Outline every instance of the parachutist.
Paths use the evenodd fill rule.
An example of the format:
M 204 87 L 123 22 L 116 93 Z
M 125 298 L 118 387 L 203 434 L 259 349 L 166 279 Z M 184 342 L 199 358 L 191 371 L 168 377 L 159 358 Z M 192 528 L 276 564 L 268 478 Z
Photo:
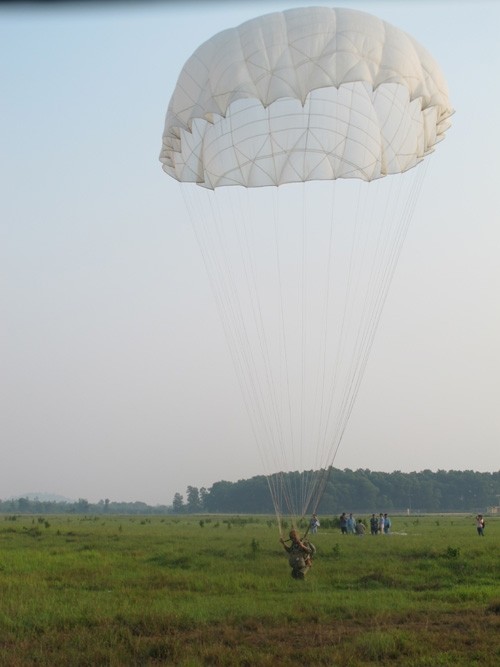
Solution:
M 291 569 L 291 576 L 295 579 L 304 579 L 306 574 L 312 565 L 312 557 L 315 552 L 315 547 L 309 542 L 301 540 L 296 530 L 292 529 L 289 534 L 289 540 L 284 540 L 281 536 L 280 541 L 286 551 L 289 555 L 289 562 Z M 292 542 L 289 547 L 286 542 Z

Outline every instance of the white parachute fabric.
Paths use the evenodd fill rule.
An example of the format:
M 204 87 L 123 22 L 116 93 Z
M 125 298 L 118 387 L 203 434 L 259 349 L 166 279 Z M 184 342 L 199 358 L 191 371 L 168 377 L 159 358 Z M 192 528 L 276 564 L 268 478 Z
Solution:
M 166 172 L 178 180 L 195 182 L 210 188 L 226 185 L 262 186 L 304 181 L 354 177 L 369 181 L 389 174 L 405 172 L 431 151 L 449 126 L 450 108 L 446 84 L 439 68 L 428 52 L 406 33 L 368 14 L 354 10 L 314 7 L 286 11 L 257 18 L 218 34 L 203 44 L 186 63 L 180 75 L 168 109 L 160 159 Z
M 214 36 L 197 50 L 182 69 L 167 112 L 160 159 L 164 170 L 179 182 L 204 259 L 278 516 L 286 513 L 295 519 L 316 510 L 355 402 L 398 258 L 418 197 L 427 162 L 419 164 L 444 136 L 452 112 L 443 75 L 430 55 L 409 35 L 370 15 L 355 10 L 312 7 L 263 16 Z

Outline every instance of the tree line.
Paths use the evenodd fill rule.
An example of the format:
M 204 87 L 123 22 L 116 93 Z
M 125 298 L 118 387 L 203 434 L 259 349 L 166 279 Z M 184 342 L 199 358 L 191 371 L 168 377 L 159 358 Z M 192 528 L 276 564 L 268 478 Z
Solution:
M 500 505 L 500 471 L 493 473 L 466 471 L 425 470 L 420 472 L 403 473 L 399 471 L 388 473 L 360 469 L 356 470 L 331 468 L 325 490 L 317 511 L 323 515 L 336 515 L 342 512 L 405 512 L 409 510 L 413 513 L 440 512 L 475 512 L 484 513 L 491 507 Z M 107 498 L 93 504 L 84 498 L 65 502 L 24 497 L 0 501 L 0 513 L 7 514 L 143 514 L 195 514 L 199 513 L 274 514 L 274 508 L 266 476 L 256 476 L 235 482 L 218 481 L 209 488 L 188 486 L 185 495 L 176 492 L 170 504 L 152 506 L 142 502 L 121 502 L 111 501 Z M 299 486 L 302 475 L 312 475 L 310 471 L 305 473 L 293 472 L 288 474 L 294 487 Z
M 399 471 L 388 473 L 360 469 L 356 470 L 331 468 L 325 490 L 317 511 L 323 515 L 337 514 L 343 511 L 355 512 L 410 511 L 414 513 L 437 512 L 486 512 L 488 507 L 500 505 L 500 472 L 488 473 L 465 471 L 426 470 L 419 472 L 403 473 Z M 209 489 L 187 486 L 186 499 L 179 492 L 174 495 L 171 509 L 175 513 L 274 513 L 274 508 L 266 477 L 258 476 L 236 482 L 218 481 Z M 292 478 L 292 486 L 300 487 L 300 476 L 312 473 L 288 473 Z
M 96 503 L 91 503 L 86 499 L 81 498 L 76 501 L 65 501 L 47 500 L 36 498 L 20 497 L 6 500 L 0 500 L 0 513 L 9 514 L 76 514 L 91 515 L 110 514 L 119 515 L 165 514 L 171 512 L 172 508 L 166 505 L 151 506 L 143 502 L 113 502 L 106 498 Z

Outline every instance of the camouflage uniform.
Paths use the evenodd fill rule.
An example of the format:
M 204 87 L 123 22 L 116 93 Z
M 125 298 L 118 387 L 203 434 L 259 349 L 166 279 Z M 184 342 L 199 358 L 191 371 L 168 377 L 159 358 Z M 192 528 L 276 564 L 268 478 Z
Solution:
M 291 572 L 291 576 L 296 579 L 304 579 L 307 572 L 310 568 L 312 563 L 311 558 L 315 551 L 314 546 L 308 542 L 304 542 L 302 547 L 298 542 L 292 541 L 291 546 L 284 545 L 285 548 L 289 555 L 289 563 L 292 569 Z

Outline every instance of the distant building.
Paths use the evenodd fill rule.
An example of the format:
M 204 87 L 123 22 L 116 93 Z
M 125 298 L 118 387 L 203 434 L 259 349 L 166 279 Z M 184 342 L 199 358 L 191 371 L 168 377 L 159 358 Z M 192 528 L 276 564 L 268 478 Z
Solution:
M 500 506 L 492 506 L 487 508 L 487 513 L 490 514 L 500 514 Z

